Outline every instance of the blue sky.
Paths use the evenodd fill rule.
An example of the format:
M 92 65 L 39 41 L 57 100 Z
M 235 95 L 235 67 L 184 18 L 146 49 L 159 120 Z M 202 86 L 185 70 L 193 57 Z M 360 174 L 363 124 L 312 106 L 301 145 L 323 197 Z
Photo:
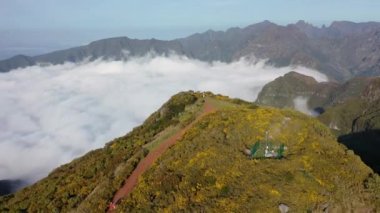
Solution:
M 262 0 L 162 0 L 77 0 L 1 0 L 0 15 L 0 28 L 5 29 L 62 29 L 67 28 L 74 29 L 78 28 L 107 29 L 135 28 L 139 29 L 154 30 L 160 28 L 210 28 L 214 27 L 219 28 L 237 25 L 241 26 L 265 20 L 269 20 L 283 24 L 302 19 L 316 24 L 327 23 L 333 20 L 372 21 L 380 20 L 380 1 L 374 0 Z
M 370 21 L 380 21 L 380 1 L 376 0 L 154 0 L 23 0 L 0 0 L 0 48 L 11 49 L 16 46 L 20 49 L 37 44 L 39 48 L 51 49 L 84 44 L 97 39 L 115 36 L 127 36 L 135 38 L 149 38 L 170 39 L 184 36 L 209 29 L 223 30 L 229 27 L 238 26 L 242 27 L 265 20 L 269 20 L 279 24 L 287 24 L 301 19 L 317 25 L 328 24 L 334 20 L 348 20 L 357 22 Z

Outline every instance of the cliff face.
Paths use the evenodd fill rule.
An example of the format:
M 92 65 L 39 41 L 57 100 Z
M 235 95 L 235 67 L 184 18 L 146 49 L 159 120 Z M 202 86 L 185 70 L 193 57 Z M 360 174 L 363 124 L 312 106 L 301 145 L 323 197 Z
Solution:
M 0 210 L 4 212 L 23 211 L 34 212 L 38 211 L 61 212 L 73 211 L 82 212 L 104 212 L 118 190 L 143 160 L 169 139 L 181 132 L 182 136 L 152 164 L 150 168 L 140 176 L 139 180 L 129 195 L 121 198 L 115 203 L 117 212 L 144 211 L 150 212 L 173 211 L 218 211 L 245 212 L 249 211 L 268 212 L 277 211 L 280 203 L 295 211 L 320 211 L 325 210 L 346 211 L 373 210 L 380 207 L 378 192 L 380 188 L 380 179 L 357 156 L 338 143 L 328 128 L 315 119 L 294 111 L 262 107 L 243 101 L 209 93 L 186 92 L 175 95 L 156 112 L 151 115 L 142 125 L 126 135 L 110 142 L 102 149 L 92 151 L 86 155 L 56 169 L 47 177 L 37 183 L 14 194 L 0 198 Z M 277 159 L 271 158 L 253 159 L 243 152 L 258 141 L 265 143 L 282 144 L 286 147 L 284 157 Z M 204 114 L 204 107 L 211 108 Z

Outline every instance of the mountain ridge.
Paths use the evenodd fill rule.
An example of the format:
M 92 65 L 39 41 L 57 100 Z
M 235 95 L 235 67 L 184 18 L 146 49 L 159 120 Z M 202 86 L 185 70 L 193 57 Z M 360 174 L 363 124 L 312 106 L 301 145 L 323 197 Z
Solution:
M 295 66 L 299 65 L 315 69 L 327 75 L 332 79 L 342 81 L 357 76 L 371 76 L 380 75 L 380 23 L 376 22 L 355 23 L 351 22 L 334 22 L 328 27 L 315 27 L 302 21 L 284 26 L 278 25 L 268 21 L 258 23 L 242 28 L 231 28 L 224 31 L 217 31 L 209 30 L 203 33 L 198 33 L 182 38 L 170 40 L 144 39 L 146 40 L 132 39 L 125 37 L 118 37 L 94 41 L 87 45 L 54 52 L 32 57 L 24 56 L 22 60 L 18 58 L 12 58 L 0 61 L 0 72 L 7 72 L 13 69 L 39 64 L 58 64 L 66 62 L 79 62 L 85 60 L 127 60 L 131 57 L 137 57 L 142 56 L 150 52 L 154 52 L 160 55 L 176 54 L 203 61 L 215 61 L 230 62 L 244 57 L 251 58 L 264 59 L 276 66 Z

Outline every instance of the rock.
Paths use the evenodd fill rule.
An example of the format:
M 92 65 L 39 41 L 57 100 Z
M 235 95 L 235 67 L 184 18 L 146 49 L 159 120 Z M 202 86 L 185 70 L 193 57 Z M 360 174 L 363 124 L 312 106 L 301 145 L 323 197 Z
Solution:
M 287 213 L 289 211 L 289 207 L 288 206 L 284 204 L 280 204 L 279 207 L 280 212 L 283 213 Z
M 250 154 L 251 156 L 251 151 L 248 149 L 244 149 L 244 153 L 249 156 Z

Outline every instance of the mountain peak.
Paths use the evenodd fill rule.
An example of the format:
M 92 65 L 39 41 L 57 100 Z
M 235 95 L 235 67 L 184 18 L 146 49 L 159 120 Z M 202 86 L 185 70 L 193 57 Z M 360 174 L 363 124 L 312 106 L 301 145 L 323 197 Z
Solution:
M 250 25 L 244 28 L 245 29 L 260 29 L 269 27 L 273 27 L 280 26 L 268 20 L 264 20 L 264 21 Z
M 307 22 L 303 20 L 300 20 L 296 22 L 295 25 L 301 27 L 316 27 L 310 23 Z
M 303 82 L 307 84 L 316 84 L 317 82 L 313 77 L 301 74 L 297 72 L 293 71 L 292 71 L 288 73 L 283 76 L 283 78 L 295 79 Z

